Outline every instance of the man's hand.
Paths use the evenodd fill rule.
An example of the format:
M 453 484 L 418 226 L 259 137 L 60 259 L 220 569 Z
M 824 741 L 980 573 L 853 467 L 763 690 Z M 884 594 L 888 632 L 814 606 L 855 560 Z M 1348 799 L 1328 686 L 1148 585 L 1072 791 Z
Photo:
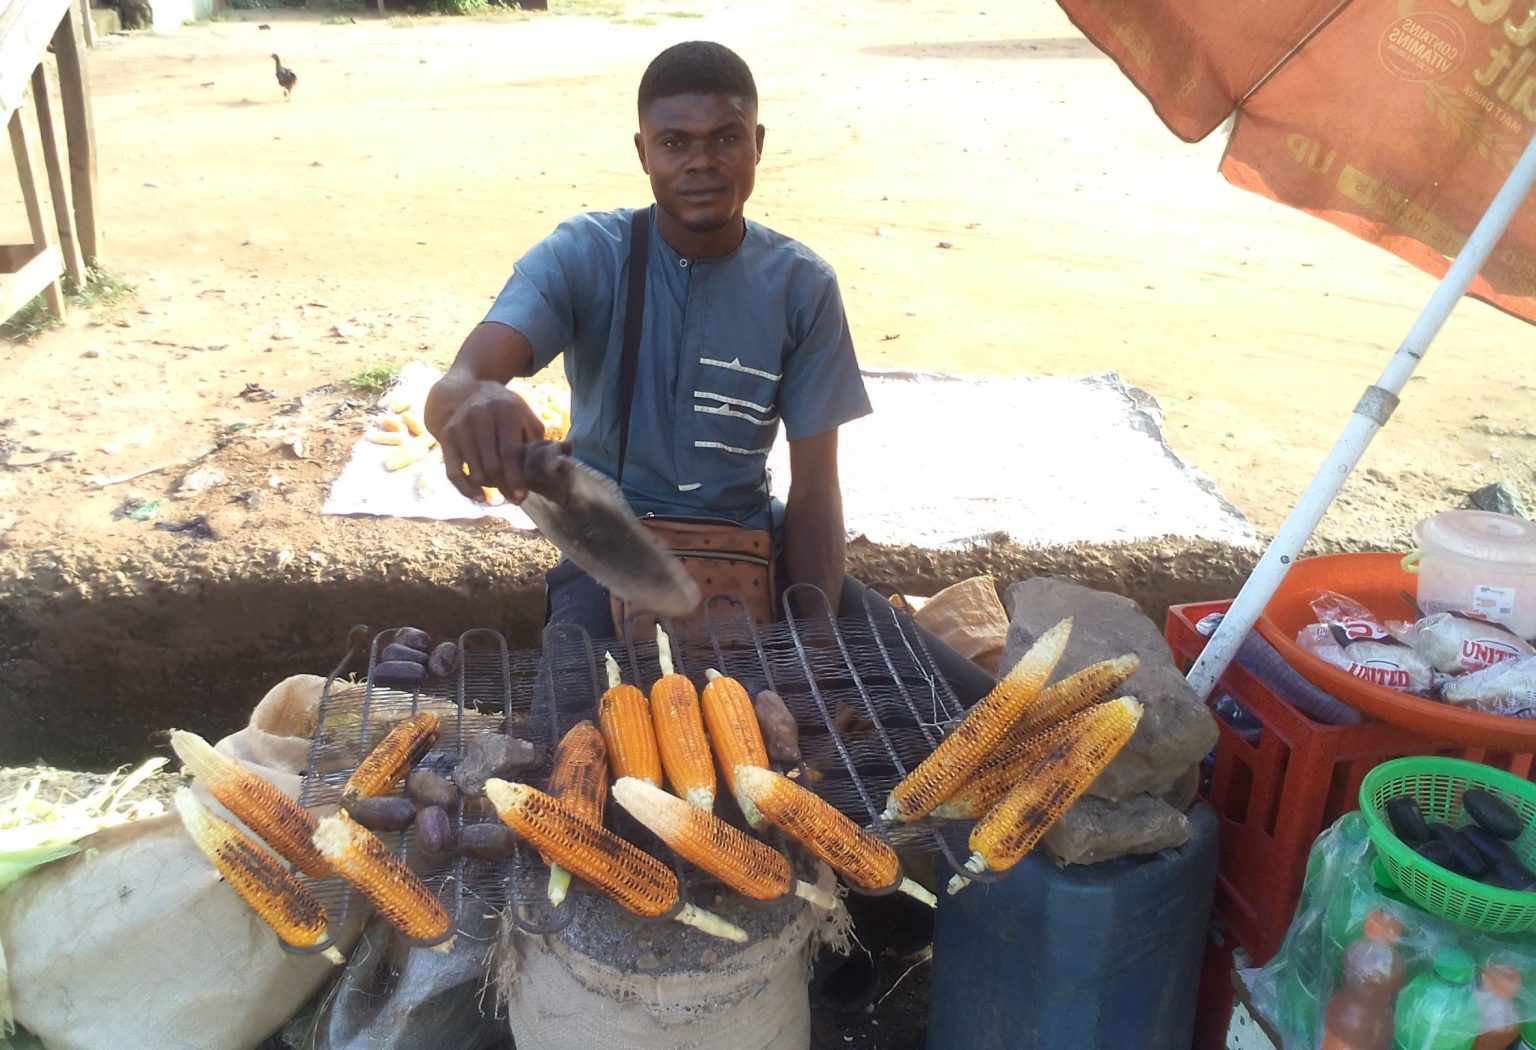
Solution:
M 448 478 L 461 493 L 475 500 L 483 499 L 482 488 L 495 488 L 516 505 L 528 494 L 523 466 L 524 446 L 544 437 L 544 424 L 523 399 L 505 386 L 512 377 L 527 374 L 533 355 L 532 347 L 521 333 L 504 325 L 482 322 L 466 339 L 449 373 L 430 390 L 425 408 L 425 424 L 441 445 Z
M 523 464 L 524 448 L 528 443 L 544 439 L 545 424 L 520 396 L 495 381 L 471 380 L 462 382 L 463 391 L 446 423 L 435 434 L 441 444 L 449 480 L 467 497 L 483 499 L 481 488 L 496 488 L 514 504 L 522 502 L 527 493 Z M 460 464 L 467 465 L 470 471 L 465 475 Z

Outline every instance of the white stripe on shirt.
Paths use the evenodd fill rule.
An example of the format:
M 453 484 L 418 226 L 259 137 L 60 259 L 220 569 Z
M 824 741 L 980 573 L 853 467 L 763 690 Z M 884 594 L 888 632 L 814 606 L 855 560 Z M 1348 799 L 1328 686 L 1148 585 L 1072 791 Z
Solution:
M 697 483 L 685 484 L 679 484 L 677 487 L 680 492 L 687 492 L 696 490 L 702 487 L 702 483 Z
M 740 418 L 764 426 L 776 424 L 778 420 L 777 414 L 772 414 L 765 418 L 760 417 L 725 407 L 712 407 L 700 405 L 694 405 L 694 411 L 701 413 L 713 414 Z
M 711 448 L 748 456 L 766 456 L 771 450 L 771 446 L 755 450 L 742 448 L 711 441 L 694 441 L 694 448 Z
M 725 404 L 735 405 L 741 407 L 753 409 L 765 414 L 771 414 L 775 411 L 772 406 L 758 404 L 747 400 L 730 397 L 719 393 L 702 390 L 696 390 L 692 393 L 696 398 L 712 400 Z
M 700 364 L 717 367 L 753 375 L 777 382 L 782 378 L 782 374 L 776 374 L 746 366 L 741 364 L 739 358 L 733 360 L 729 362 L 713 359 L 700 358 Z

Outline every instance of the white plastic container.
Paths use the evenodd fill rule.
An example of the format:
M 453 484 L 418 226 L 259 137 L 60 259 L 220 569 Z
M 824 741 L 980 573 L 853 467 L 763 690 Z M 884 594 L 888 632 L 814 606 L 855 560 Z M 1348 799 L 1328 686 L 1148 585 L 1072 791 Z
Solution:
M 1448 611 L 1466 613 L 1502 624 L 1525 639 L 1536 638 L 1536 524 L 1511 516 L 1476 510 L 1451 510 L 1432 515 L 1415 526 L 1420 550 L 1405 561 L 1405 567 L 1419 574 L 1417 601 L 1425 615 Z

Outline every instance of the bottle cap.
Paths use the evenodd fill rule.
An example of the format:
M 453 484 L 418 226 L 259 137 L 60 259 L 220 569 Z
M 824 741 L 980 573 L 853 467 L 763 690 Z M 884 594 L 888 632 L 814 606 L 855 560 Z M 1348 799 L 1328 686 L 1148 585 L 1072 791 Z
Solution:
M 1496 963 L 1488 963 L 1483 969 L 1483 984 L 1486 989 L 1501 998 L 1512 999 L 1519 993 L 1522 982 L 1520 973 L 1512 967 Z
M 1393 946 L 1398 943 L 1403 933 L 1403 925 L 1399 920 L 1384 911 L 1374 910 L 1367 915 L 1364 925 L 1364 934 L 1368 939 Z
M 1435 956 L 1433 967 L 1435 974 L 1447 982 L 1458 984 L 1465 984 L 1471 981 L 1476 971 L 1476 964 L 1472 956 L 1463 950 L 1452 947 L 1446 947 L 1439 950 Z

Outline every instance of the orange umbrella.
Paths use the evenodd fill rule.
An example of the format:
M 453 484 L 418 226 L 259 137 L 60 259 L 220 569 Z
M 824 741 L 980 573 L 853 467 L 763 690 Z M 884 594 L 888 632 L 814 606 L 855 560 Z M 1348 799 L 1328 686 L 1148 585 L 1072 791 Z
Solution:
M 1174 133 L 1193 142 L 1237 115 L 1220 170 L 1231 182 L 1333 222 L 1442 278 L 1442 282 L 1377 383 L 1367 389 L 1342 436 L 1257 565 L 1188 678 L 1197 694 L 1208 695 L 1366 448 L 1393 411 L 1407 380 L 1458 300 L 1468 293 L 1529 322 L 1536 322 L 1536 207 L 1524 206 L 1536 177 L 1536 0 L 1057 0 L 1072 21 L 1120 66 Z

